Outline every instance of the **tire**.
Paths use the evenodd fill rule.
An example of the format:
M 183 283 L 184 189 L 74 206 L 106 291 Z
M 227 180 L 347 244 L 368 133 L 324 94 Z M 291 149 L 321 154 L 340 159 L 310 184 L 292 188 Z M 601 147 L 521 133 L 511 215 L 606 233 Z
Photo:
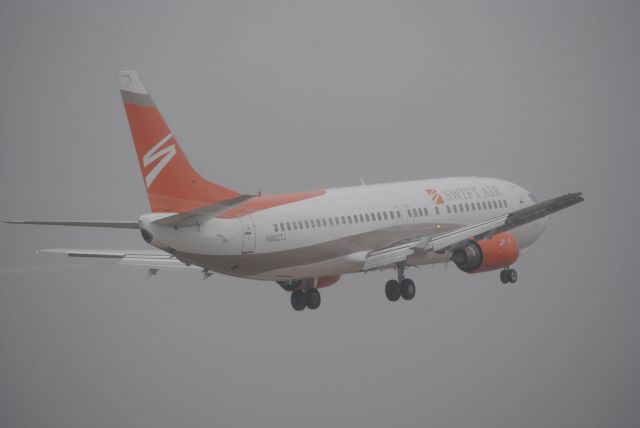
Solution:
M 291 294 L 291 304 L 294 310 L 299 311 L 300 311 L 304 310 L 306 306 L 305 295 L 302 291 L 293 291 Z
M 316 288 L 308 290 L 305 294 L 305 300 L 307 308 L 311 309 L 312 310 L 317 309 L 320 305 L 321 301 L 321 297 L 319 292 Z
M 517 271 L 513 269 L 509 269 L 507 272 L 506 277 L 510 283 L 514 283 L 517 282 L 518 276 Z
M 414 282 L 410 279 L 406 278 L 404 279 L 403 279 L 399 286 L 401 295 L 404 300 L 410 300 L 414 298 L 415 297 L 416 289 Z
M 500 279 L 503 284 L 505 284 L 509 283 L 509 280 L 507 276 L 507 270 L 502 270 L 500 273 Z
M 401 295 L 399 282 L 395 280 L 390 280 L 386 283 L 385 287 L 385 291 L 386 297 L 391 301 L 393 302 L 398 301 Z

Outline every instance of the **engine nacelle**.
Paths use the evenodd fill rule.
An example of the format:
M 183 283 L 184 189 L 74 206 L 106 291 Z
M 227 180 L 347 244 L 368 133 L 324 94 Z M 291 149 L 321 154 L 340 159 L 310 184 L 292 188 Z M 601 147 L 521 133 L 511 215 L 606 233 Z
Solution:
M 452 261 L 463 271 L 469 273 L 473 273 L 489 271 L 504 268 L 514 263 L 519 258 L 519 246 L 514 236 L 507 232 L 502 232 L 488 239 L 476 241 L 471 241 L 463 247 L 455 251 L 452 256 Z

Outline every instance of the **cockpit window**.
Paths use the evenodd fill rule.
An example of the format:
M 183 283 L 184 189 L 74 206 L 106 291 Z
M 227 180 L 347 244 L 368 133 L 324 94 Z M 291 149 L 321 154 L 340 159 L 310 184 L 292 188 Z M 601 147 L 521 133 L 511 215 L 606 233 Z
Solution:
M 538 202 L 535 196 L 531 193 L 529 193 L 529 197 L 533 203 L 537 203 Z

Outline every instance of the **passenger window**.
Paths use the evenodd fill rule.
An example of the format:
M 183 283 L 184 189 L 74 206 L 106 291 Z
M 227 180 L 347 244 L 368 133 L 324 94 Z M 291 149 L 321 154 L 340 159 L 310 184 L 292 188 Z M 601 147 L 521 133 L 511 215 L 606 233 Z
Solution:
M 348 218 L 348 223 L 351 224 L 352 224 L 352 218 L 350 214 L 347 218 Z
M 303 227 L 303 223 L 301 220 L 297 223 L 299 224 L 299 227 L 302 231 Z
M 334 223 L 337 227 L 339 224 L 339 219 L 340 218 L 336 217 L 334 219 Z
M 297 230 L 297 224 L 294 220 L 294 222 L 292 222 L 293 226 L 293 229 L 296 230 Z
M 449 205 L 447 205 L 446 208 L 448 213 L 451 213 L 451 209 Z
M 493 202 L 493 206 L 496 210 L 498 208 L 497 201 L 494 200 Z
M 354 215 L 353 217 L 354 219 L 354 223 L 356 223 L 357 225 L 358 221 L 358 215 Z
M 369 222 L 370 222 L 369 214 L 367 214 L 369 213 L 365 214 L 366 221 Z
M 377 212 L 377 217 L 380 222 L 382 220 L 382 216 L 380 212 Z
M 395 213 L 397 214 L 397 218 L 400 219 L 401 217 L 401 213 L 399 210 Z
M 454 203 L 453 208 L 454 213 L 457 213 L 458 212 L 457 207 Z
M 417 217 L 418 215 L 418 213 L 416 209 L 414 207 L 413 210 L 412 209 L 414 217 Z
M 283 224 L 281 221 L 280 226 L 280 230 L 283 231 L 285 230 L 284 222 Z
M 508 207 L 508 204 L 506 200 L 503 200 L 505 208 L 506 207 Z
M 388 220 L 388 217 L 387 212 L 383 212 L 383 214 L 382 212 L 384 220 Z
M 459 211 L 461 212 L 465 211 L 464 210 L 463 204 L 459 204 Z
M 328 221 L 329 219 L 329 225 L 332 226 L 333 226 L 333 218 L 329 218 Z
M 375 214 L 373 213 L 371 213 L 371 221 L 374 222 L 375 220 Z
M 486 202 L 484 201 L 483 200 L 482 205 L 483 210 L 486 210 Z
M 435 211 L 436 215 L 439 215 L 439 207 L 437 206 L 435 206 Z
M 411 211 L 412 210 L 408 209 L 407 210 L 408 217 L 411 217 Z
M 327 222 L 326 218 L 323 218 L 322 221 L 323 226 L 326 227 L 327 227 Z
M 394 219 L 394 215 L 393 211 L 389 211 L 390 220 L 391 219 L 393 220 Z
M 309 228 L 309 224 L 308 220 L 305 220 L 304 222 L 305 228 L 309 229 L 307 228 Z
M 424 208 L 424 215 L 427 216 L 428 214 L 428 210 L 425 206 Z
M 287 230 L 291 231 L 289 230 L 291 230 L 291 226 L 289 222 L 286 223 Z
M 311 219 L 310 221 L 312 229 L 313 228 L 315 228 L 315 223 L 314 219 Z
M 278 227 L 277 223 L 274 223 L 274 232 L 278 232 Z
M 465 209 L 467 212 L 470 211 L 469 204 L 467 203 L 465 203 Z
M 346 220 L 345 216 L 343 216 L 341 217 L 342 221 L 342 224 L 345 225 L 346 225 Z

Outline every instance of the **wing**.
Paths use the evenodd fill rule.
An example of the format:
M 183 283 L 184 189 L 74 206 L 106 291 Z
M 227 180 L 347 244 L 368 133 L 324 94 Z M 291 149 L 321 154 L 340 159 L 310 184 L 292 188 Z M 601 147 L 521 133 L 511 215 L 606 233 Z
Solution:
M 139 229 L 139 225 L 138 222 L 122 222 L 118 221 L 104 222 L 78 221 L 3 221 L 4 223 L 11 224 L 45 225 L 68 226 L 93 227 L 104 228 L 116 228 L 135 229 Z
M 171 255 L 167 253 L 155 251 L 131 250 L 97 250 L 75 249 L 45 249 L 38 252 L 45 253 L 62 254 L 71 257 L 89 258 L 108 259 L 117 260 L 119 264 L 147 267 L 151 269 L 168 268 L 199 268 L 193 265 L 188 265 Z
M 571 193 L 532 205 L 510 213 L 503 215 L 472 225 L 463 227 L 437 235 L 416 237 L 395 243 L 390 246 L 372 252 L 368 255 L 363 267 L 363 271 L 386 268 L 402 262 L 417 252 L 426 251 L 440 252 L 449 251 L 471 239 L 486 239 L 494 235 L 534 221 L 584 201 L 581 193 Z

